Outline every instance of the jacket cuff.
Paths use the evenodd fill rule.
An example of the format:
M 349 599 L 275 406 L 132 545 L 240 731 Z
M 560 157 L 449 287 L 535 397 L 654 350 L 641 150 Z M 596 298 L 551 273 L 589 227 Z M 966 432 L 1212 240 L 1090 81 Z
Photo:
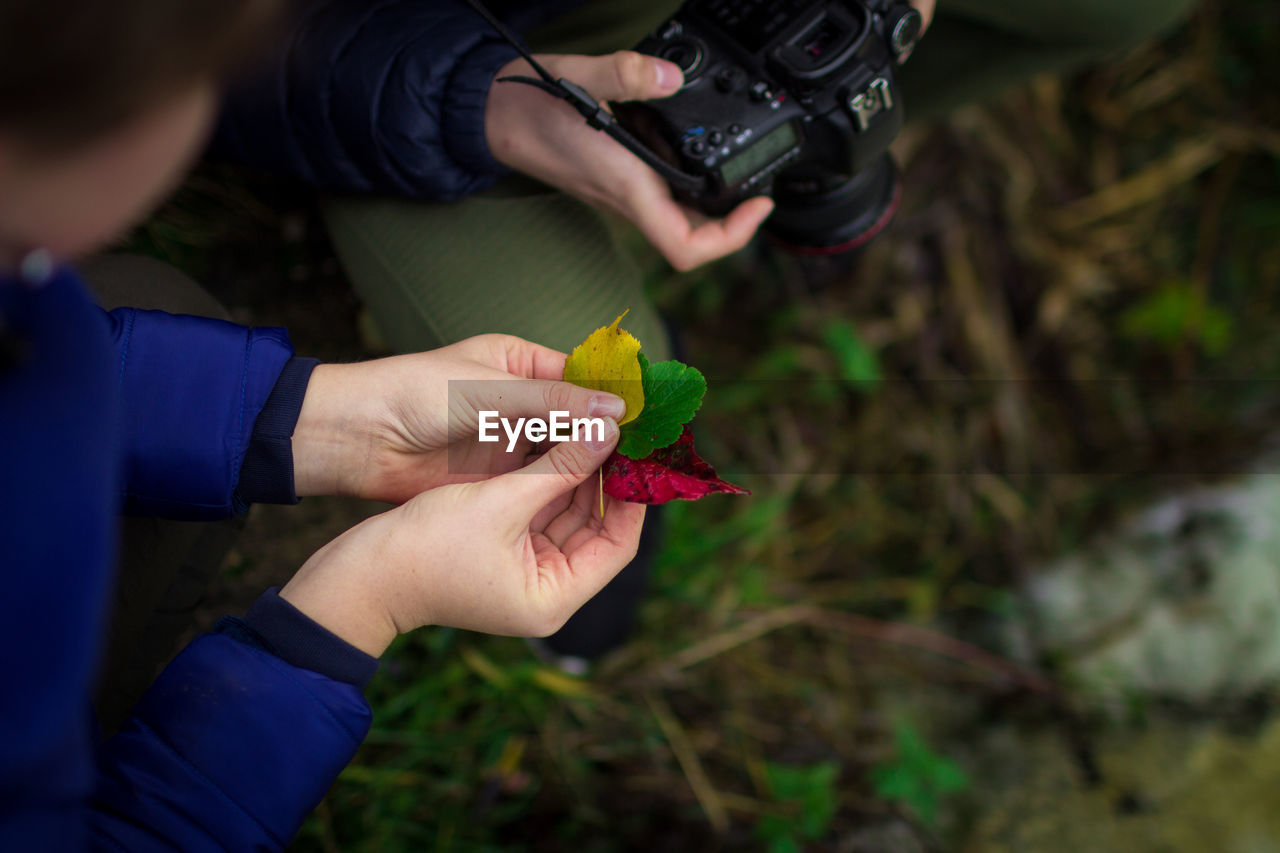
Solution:
M 294 357 L 286 363 L 255 423 L 241 469 L 235 496 L 237 510 L 242 511 L 251 503 L 295 504 L 299 501 L 295 491 L 292 436 L 298 420 L 312 371 L 320 363 L 318 359 Z
M 222 320 L 121 307 L 107 314 L 118 371 L 118 425 L 123 438 L 123 505 L 126 513 L 195 520 L 226 517 L 235 511 L 238 479 L 255 422 L 283 367 L 294 355 L 285 329 L 239 326 Z
M 502 41 L 488 41 L 472 49 L 450 76 L 450 85 L 445 89 L 443 105 L 443 136 L 445 147 L 452 160 L 464 168 L 479 176 L 499 176 L 511 171 L 491 155 L 485 132 L 485 109 L 490 88 L 496 84 L 498 70 L 521 55 L 513 47 Z
M 293 665 L 363 689 L 378 669 L 379 661 L 324 628 L 279 596 L 279 587 L 272 587 L 253 604 L 243 620 L 228 617 L 219 622 L 217 630 L 247 644 L 264 650 Z

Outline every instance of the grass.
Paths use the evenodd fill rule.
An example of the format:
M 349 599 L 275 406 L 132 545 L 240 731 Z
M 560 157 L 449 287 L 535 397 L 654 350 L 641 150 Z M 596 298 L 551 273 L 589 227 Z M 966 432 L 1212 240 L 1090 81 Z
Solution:
M 938 126 L 908 129 L 896 146 L 907 185 L 897 223 L 849 267 L 821 267 L 764 251 L 681 277 L 650 260 L 655 298 L 688 332 L 688 358 L 711 379 L 698 443 L 727 477 L 745 480 L 755 497 L 677 505 L 634 642 L 583 683 L 544 668 L 520 642 L 434 629 L 401 639 L 368 693 L 376 713 L 372 736 L 301 833 L 298 850 L 403 850 L 825 849 L 881 826 L 923 849 L 947 849 L 964 831 L 965 784 L 938 792 L 939 830 L 876 785 L 872 767 L 892 767 L 905 730 L 936 769 L 972 731 L 975 707 L 1087 737 L 1088 727 L 1053 681 L 1052 660 L 1036 672 L 985 652 L 988 625 L 1011 610 L 1016 582 L 1039 560 L 1073 547 L 1152 496 L 1186 483 L 1228 475 L 1248 464 L 1276 418 L 1280 339 L 1275 333 L 1280 266 L 1280 75 L 1272 4 L 1243 2 L 1206 4 L 1186 27 L 1124 59 L 1065 79 L 1041 78 L 990 105 L 965 109 Z M 228 192 L 225 173 L 206 171 L 133 241 L 210 281 L 241 318 L 287 323 L 306 349 L 334 359 L 369 353 L 351 319 L 355 311 L 305 196 L 270 183 Z M 340 530 L 342 513 L 315 523 L 312 539 Z M 305 281 L 310 299 L 298 301 L 279 281 Z

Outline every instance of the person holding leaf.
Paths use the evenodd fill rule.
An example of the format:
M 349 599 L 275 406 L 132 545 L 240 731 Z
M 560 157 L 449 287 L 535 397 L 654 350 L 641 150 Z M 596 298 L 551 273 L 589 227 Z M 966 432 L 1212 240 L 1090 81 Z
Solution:
M 137 308 L 100 309 L 71 261 L 100 246 L 150 208 L 178 178 L 203 139 L 215 107 L 218 78 L 261 43 L 279 12 L 276 0 L 10 0 L 0 6 L 0 464 L 7 484 L 0 519 L 5 594 L 0 599 L 0 662 L 7 682 L 0 704 L 0 850 L 274 850 L 283 848 L 353 754 L 371 724 L 362 689 L 394 636 L 427 623 L 514 635 L 548 634 L 632 558 L 645 508 L 608 499 L 601 517 L 594 475 L 613 449 L 627 408 L 618 396 L 561 382 L 565 355 L 508 335 L 477 336 L 436 351 L 349 365 L 322 365 L 295 356 L 285 331 Z M 201 520 L 230 515 L 256 500 L 285 501 L 318 492 L 361 495 L 397 504 L 321 548 L 282 590 L 265 593 L 244 619 L 228 619 L 195 640 L 162 672 L 114 735 L 99 744 L 89 704 L 108 614 L 119 511 Z M 524 454 L 468 458 L 473 470 L 458 474 L 448 463 L 456 444 L 474 434 L 479 409 L 543 415 L 553 408 L 605 420 L 604 440 L 558 444 L 526 465 Z M 450 379 L 473 380 L 475 395 L 449 395 Z
M 618 235 L 618 219 L 631 223 L 676 269 L 687 270 L 737 251 L 749 242 L 772 209 L 769 198 L 750 199 L 722 219 L 709 219 L 675 202 L 665 182 L 633 155 L 586 125 L 572 107 L 528 86 L 497 82 L 504 76 L 529 72 L 525 62 L 462 0 L 407 4 L 393 0 L 307 2 L 268 70 L 229 99 L 215 142 L 215 153 L 331 189 L 322 206 L 334 245 L 351 282 L 392 348 L 405 352 L 444 345 L 484 331 L 503 331 L 565 351 L 606 318 L 629 307 L 628 324 L 655 363 L 672 355 L 666 327 L 644 295 L 641 268 Z M 926 120 L 1042 72 L 1064 69 L 1128 47 L 1181 19 L 1192 0 L 1116 3 L 1109 0 L 943 0 L 934 19 L 934 0 L 912 0 L 931 27 L 901 75 L 908 121 Z M 551 74 L 577 82 L 601 102 L 662 98 L 678 91 L 683 78 L 677 65 L 627 50 L 680 6 L 675 0 L 545 0 L 529 3 L 491 1 L 490 9 L 528 42 Z M 643 583 L 643 567 L 625 572 L 603 602 L 590 604 L 569 624 L 578 630 L 552 640 L 562 654 L 595 656 L 620 643 Z

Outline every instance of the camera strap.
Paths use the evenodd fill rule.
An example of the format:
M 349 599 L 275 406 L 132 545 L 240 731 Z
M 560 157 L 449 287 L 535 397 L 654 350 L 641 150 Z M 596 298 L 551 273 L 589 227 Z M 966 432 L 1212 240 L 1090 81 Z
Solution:
M 586 121 L 589 126 L 608 135 L 656 171 L 675 188 L 697 195 L 706 189 L 706 178 L 685 173 L 669 164 L 618 123 L 615 117 L 580 86 L 564 78 L 556 79 L 537 61 L 508 28 L 477 0 L 467 0 L 468 5 L 485 19 L 535 70 L 541 79 L 525 76 L 510 76 L 499 78 L 498 82 L 514 82 L 533 86 L 569 103 Z

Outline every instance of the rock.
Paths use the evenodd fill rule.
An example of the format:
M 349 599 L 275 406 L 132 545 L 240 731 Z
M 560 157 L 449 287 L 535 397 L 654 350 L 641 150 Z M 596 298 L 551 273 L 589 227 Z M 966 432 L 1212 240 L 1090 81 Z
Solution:
M 1280 679 L 1280 477 L 1256 473 L 1235 484 L 1171 497 L 1150 508 L 1120 530 L 1033 572 L 1024 589 L 1025 619 L 1013 626 L 1009 646 L 1013 655 L 1035 647 L 1061 664 L 1072 691 L 1104 707 L 1119 709 L 1136 696 L 1157 696 L 1195 703 L 1246 695 Z

